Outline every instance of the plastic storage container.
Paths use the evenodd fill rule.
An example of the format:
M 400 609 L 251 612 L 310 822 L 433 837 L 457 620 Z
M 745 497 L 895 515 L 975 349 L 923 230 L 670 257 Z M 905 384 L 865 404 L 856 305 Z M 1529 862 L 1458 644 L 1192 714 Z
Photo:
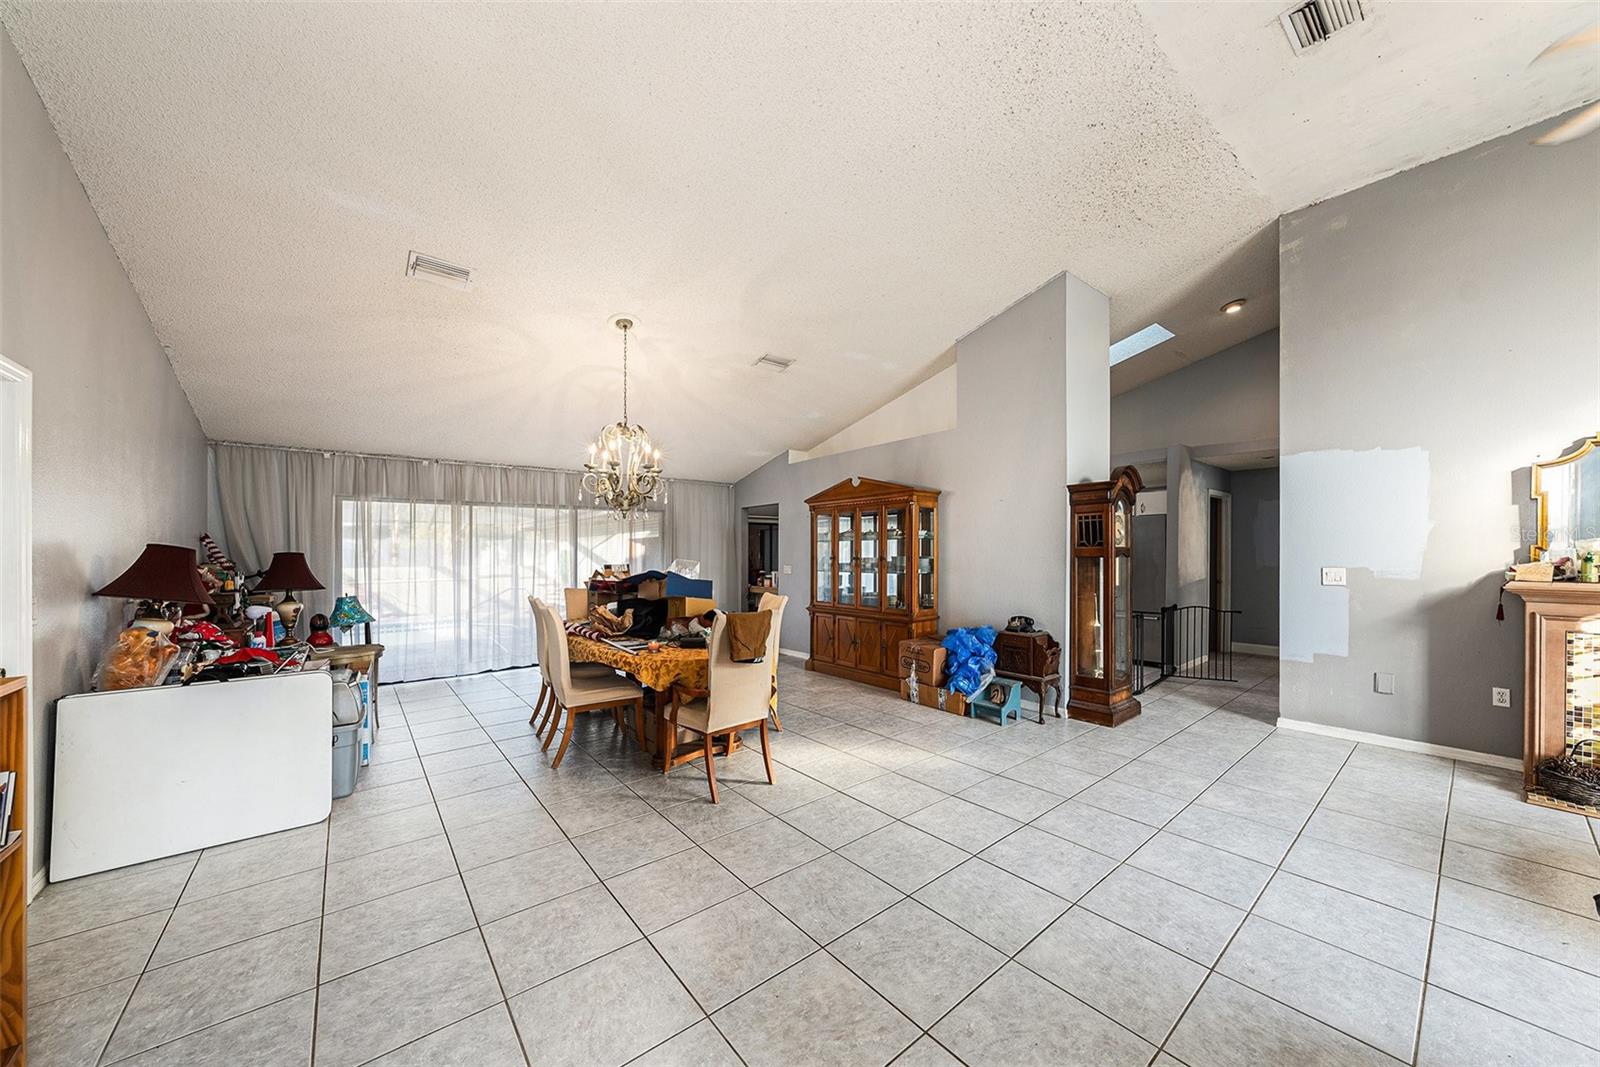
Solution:
M 360 723 L 362 716 L 362 702 L 359 694 L 349 682 L 349 672 L 342 672 L 343 676 L 335 675 L 333 691 L 333 728 L 332 797 L 337 798 L 348 796 L 354 791 L 361 762 Z
M 332 747 L 332 797 L 337 798 L 348 796 L 354 791 L 360 764 L 359 723 L 333 726 Z

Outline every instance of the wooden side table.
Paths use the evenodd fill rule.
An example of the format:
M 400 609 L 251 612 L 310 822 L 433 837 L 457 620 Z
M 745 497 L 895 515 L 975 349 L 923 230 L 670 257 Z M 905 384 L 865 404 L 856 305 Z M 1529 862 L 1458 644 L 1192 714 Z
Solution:
M 1043 632 L 1000 631 L 995 636 L 996 676 L 1017 681 L 1036 693 L 1039 701 L 1038 723 L 1044 722 L 1045 693 L 1048 688 L 1054 688 L 1053 714 L 1059 718 L 1062 690 L 1060 670 L 1061 647 L 1050 634 Z
M 384 648 L 380 643 L 351 645 L 336 645 L 313 649 L 310 658 L 314 661 L 328 662 L 332 667 L 346 667 L 358 673 L 365 673 L 369 683 L 373 729 L 377 730 L 380 725 L 378 705 L 379 677 L 379 665 Z

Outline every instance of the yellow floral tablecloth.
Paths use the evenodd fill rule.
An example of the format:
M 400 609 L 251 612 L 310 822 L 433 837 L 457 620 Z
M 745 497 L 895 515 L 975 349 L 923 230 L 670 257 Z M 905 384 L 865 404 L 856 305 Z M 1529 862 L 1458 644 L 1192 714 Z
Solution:
M 572 661 L 601 663 L 628 673 L 648 688 L 659 691 L 669 690 L 675 683 L 697 689 L 707 689 L 709 652 L 704 649 L 682 649 L 665 645 L 660 651 L 632 653 L 603 642 L 569 633 L 567 639 Z

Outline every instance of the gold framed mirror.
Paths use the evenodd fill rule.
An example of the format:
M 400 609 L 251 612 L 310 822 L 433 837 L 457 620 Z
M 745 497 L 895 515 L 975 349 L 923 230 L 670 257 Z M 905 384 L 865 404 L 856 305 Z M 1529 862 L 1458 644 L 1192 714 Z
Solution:
M 1591 550 L 1600 540 L 1600 433 L 1578 445 L 1574 450 L 1549 462 L 1532 464 L 1532 497 L 1537 505 L 1537 533 L 1530 550 L 1530 560 L 1537 561 L 1547 555 L 1555 559 L 1569 555 L 1576 560 L 1580 551 Z

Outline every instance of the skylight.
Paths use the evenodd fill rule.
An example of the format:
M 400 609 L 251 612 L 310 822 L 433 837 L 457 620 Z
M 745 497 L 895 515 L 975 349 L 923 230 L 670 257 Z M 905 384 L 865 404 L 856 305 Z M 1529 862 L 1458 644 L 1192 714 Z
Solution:
M 1110 364 L 1113 366 L 1173 337 L 1173 333 L 1158 323 L 1152 324 L 1113 344 L 1110 349 Z

